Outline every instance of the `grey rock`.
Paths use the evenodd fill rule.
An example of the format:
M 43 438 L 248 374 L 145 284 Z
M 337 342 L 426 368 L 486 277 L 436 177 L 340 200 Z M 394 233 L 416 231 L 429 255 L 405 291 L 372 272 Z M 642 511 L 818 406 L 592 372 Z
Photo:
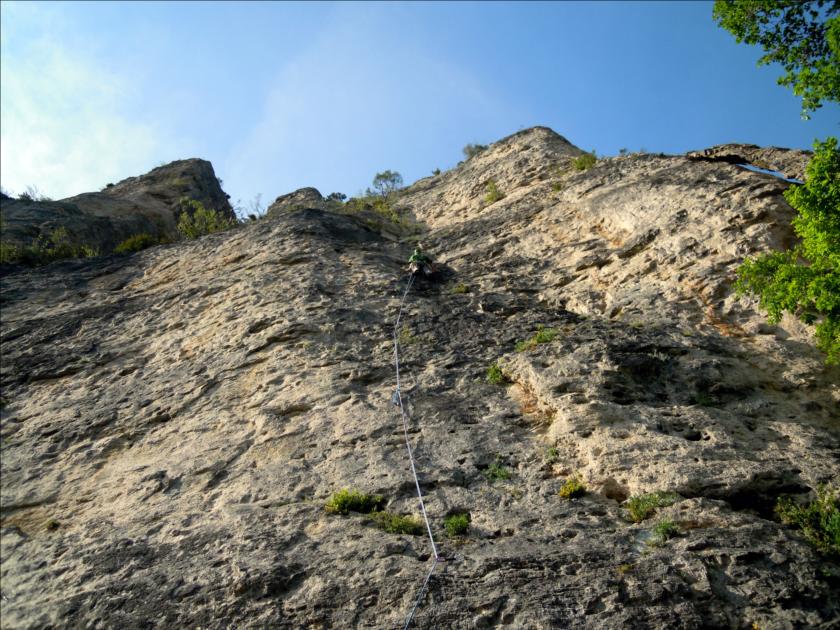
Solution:
M 725 163 L 674 156 L 634 155 L 602 161 L 582 174 L 566 168 L 579 149 L 543 127 L 502 140 L 453 170 L 409 186 L 397 201 L 426 228 L 422 242 L 448 272 L 442 283 L 420 281 L 407 297 L 401 351 L 403 388 L 410 413 L 409 434 L 435 535 L 446 561 L 437 566 L 413 624 L 420 628 L 829 627 L 840 615 L 837 560 L 819 555 L 798 533 L 776 521 L 771 508 L 779 493 L 804 494 L 840 473 L 839 370 L 825 367 L 805 325 L 786 319 L 769 335 L 755 303 L 732 296 L 734 270 L 745 255 L 789 242 L 791 210 L 781 195 L 788 183 Z M 145 251 L 129 258 L 67 261 L 32 270 L 2 271 L 0 457 L 0 583 L 4 627 L 400 628 L 430 565 L 430 544 L 425 537 L 385 534 L 364 515 L 332 516 L 322 508 L 330 494 L 345 486 L 383 495 L 391 512 L 419 515 L 394 390 L 392 327 L 405 286 L 404 265 L 414 243 L 386 238 L 362 219 L 315 208 L 283 212 L 225 233 Z M 681 492 L 683 498 L 640 524 L 630 523 L 620 500 L 652 490 Z M 443 517 L 464 509 L 471 514 L 470 531 L 460 540 L 443 536 Z M 660 547 L 650 546 L 652 528 L 661 517 L 677 522 L 681 533 Z M 542 325 L 556 330 L 555 339 L 520 353 L 514 348 Z M 558 488 L 578 473 L 590 491 L 579 499 L 561 500 Z M 497 361 L 511 382 L 499 387 L 485 382 L 486 369 Z M 490 205 L 482 200 L 486 178 L 496 180 L 506 197 Z M 510 479 L 492 481 L 492 465 L 506 467 Z
M 227 196 L 222 190 L 210 162 L 198 159 L 187 159 L 173 162 L 153 169 L 147 174 L 126 179 L 99 192 L 85 193 L 57 201 L 23 200 L 4 197 L 0 202 L 3 219 L 3 240 L 28 246 L 42 235 L 46 237 L 58 228 L 63 227 L 73 243 L 91 245 L 104 253 L 112 251 L 115 246 L 130 236 L 144 232 L 159 238 L 175 239 L 178 235 L 176 227 L 181 208 L 180 200 L 184 197 L 198 201 L 232 219 L 236 218 Z

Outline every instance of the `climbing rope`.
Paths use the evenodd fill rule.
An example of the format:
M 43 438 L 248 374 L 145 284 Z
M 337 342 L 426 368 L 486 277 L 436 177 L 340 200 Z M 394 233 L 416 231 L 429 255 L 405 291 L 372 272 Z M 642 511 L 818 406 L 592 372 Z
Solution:
M 420 507 L 425 523 L 433 554 L 431 567 L 415 599 L 414 604 L 405 621 L 404 630 L 408 629 L 427 589 L 431 577 L 437 565 L 443 558 L 439 555 L 436 543 L 433 536 L 418 477 L 408 432 L 408 415 L 403 404 L 401 388 L 399 353 L 399 328 L 408 294 L 414 281 L 414 274 L 410 274 L 409 279 L 402 297 L 393 332 L 394 350 L 394 361 L 396 376 L 396 389 L 392 398 L 395 404 L 399 407 L 403 426 L 405 441 L 411 469 L 415 483 Z

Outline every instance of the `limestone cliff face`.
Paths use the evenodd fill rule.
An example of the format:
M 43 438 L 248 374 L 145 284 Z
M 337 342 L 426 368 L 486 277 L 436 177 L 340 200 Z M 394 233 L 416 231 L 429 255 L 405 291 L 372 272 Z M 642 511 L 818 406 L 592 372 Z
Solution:
M 57 228 L 64 227 L 73 242 L 92 246 L 103 252 L 111 252 L 116 245 L 130 236 L 141 233 L 173 239 L 177 237 L 176 227 L 182 198 L 194 199 L 232 219 L 236 216 L 209 161 L 197 159 L 177 161 L 158 167 L 143 175 L 126 179 L 99 192 L 85 193 L 57 201 L 22 200 L 5 197 L 0 200 L 3 219 L 3 240 L 28 246 L 42 234 L 48 235 Z
M 797 532 L 775 521 L 771 509 L 779 493 L 804 494 L 840 472 L 839 370 L 825 367 L 805 327 L 791 320 L 771 328 L 753 303 L 732 297 L 733 272 L 745 255 L 791 242 L 790 209 L 781 194 L 789 183 L 718 160 L 644 154 L 602 160 L 584 173 L 569 168 L 581 151 L 550 130 L 536 127 L 502 140 L 451 171 L 419 181 L 401 193 L 396 206 L 423 227 L 422 244 L 441 264 L 441 282 L 420 282 L 408 296 L 401 350 L 413 445 L 434 531 L 449 561 L 437 573 L 414 621 L 420 628 L 820 627 L 840 616 L 836 561 L 819 556 Z M 405 284 L 404 263 L 418 237 L 395 242 L 357 217 L 311 208 L 285 211 L 228 232 L 119 258 L 67 262 L 2 276 L 2 627 L 400 627 L 429 565 L 428 539 L 383 533 L 364 515 L 335 516 L 322 509 L 329 495 L 344 486 L 382 495 L 393 513 L 418 514 L 394 393 L 391 329 Z M 622 500 L 649 490 L 679 492 L 682 499 L 641 524 L 630 523 Z M 659 548 L 645 544 L 656 521 L 670 517 L 681 533 Z M 445 538 L 442 519 L 469 510 L 471 530 L 461 539 Z M 590 492 L 570 502 L 557 496 L 562 483 L 578 473 Z M 556 331 L 553 340 L 519 352 L 515 348 L 542 326 Z M 496 362 L 511 382 L 492 386 L 484 374 Z M 486 200 L 490 179 L 503 197 Z M 500 465 L 510 478 L 493 480 Z

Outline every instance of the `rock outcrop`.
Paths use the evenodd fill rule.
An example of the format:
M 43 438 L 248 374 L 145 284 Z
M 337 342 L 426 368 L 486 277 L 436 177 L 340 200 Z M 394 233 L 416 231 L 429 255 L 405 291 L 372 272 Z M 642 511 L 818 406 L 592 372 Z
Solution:
M 322 197 L 321 193 L 315 187 L 305 187 L 279 197 L 267 208 L 266 215 L 272 217 L 279 214 L 296 210 L 317 209 L 327 209 L 329 205 L 329 201 Z
M 391 329 L 405 285 L 404 263 L 417 237 L 441 264 L 441 283 L 420 282 L 409 295 L 399 338 L 412 442 L 435 534 L 446 557 L 413 621 L 418 628 L 829 627 L 839 616 L 840 566 L 774 517 L 772 507 L 783 492 L 803 496 L 840 473 L 840 370 L 824 366 L 807 327 L 791 319 L 770 327 L 754 303 L 731 295 L 735 270 L 746 255 L 792 242 L 791 209 L 781 194 L 789 183 L 721 161 L 644 154 L 605 159 L 583 173 L 569 168 L 581 151 L 547 128 L 533 128 L 503 139 L 451 171 L 419 181 L 402 192 L 395 205 L 426 230 L 410 241 L 394 241 L 360 218 L 313 208 L 285 211 L 225 233 L 116 258 L 69 261 L 2 276 L 2 566 L 3 627 L 401 627 L 429 565 L 427 538 L 383 533 L 365 515 L 332 516 L 322 507 L 332 492 L 347 487 L 382 495 L 390 512 L 417 515 L 417 501 L 395 406 Z M 629 522 L 623 500 L 650 491 L 677 492 L 681 498 L 642 523 Z M 443 536 L 444 516 L 469 511 L 470 531 L 458 539 Z M 576 474 L 587 484 L 588 494 L 570 501 L 557 496 L 564 481 Z M 651 529 L 665 517 L 679 527 L 678 536 L 653 547 Z M 484 375 L 496 363 L 508 381 L 494 386 Z M 487 183 L 492 180 L 502 197 L 487 201 Z M 519 345 L 540 330 L 545 342 Z
M 177 237 L 176 225 L 180 211 L 180 200 L 184 197 L 198 201 L 234 220 L 235 214 L 209 161 L 197 159 L 177 161 L 158 167 L 143 175 L 126 179 L 114 185 L 109 185 L 100 192 L 85 193 L 57 201 L 3 198 L 0 202 L 3 220 L 3 241 L 28 246 L 42 235 L 47 236 L 62 226 L 73 243 L 90 245 L 104 253 L 112 251 L 115 245 L 135 234 L 146 233 L 155 237 L 172 239 Z
M 700 151 L 689 152 L 687 156 L 692 159 L 720 161 L 738 165 L 750 165 L 763 169 L 782 173 L 786 178 L 801 181 L 805 180 L 805 170 L 812 154 L 810 151 L 796 150 L 774 147 L 761 147 L 749 144 L 722 144 Z

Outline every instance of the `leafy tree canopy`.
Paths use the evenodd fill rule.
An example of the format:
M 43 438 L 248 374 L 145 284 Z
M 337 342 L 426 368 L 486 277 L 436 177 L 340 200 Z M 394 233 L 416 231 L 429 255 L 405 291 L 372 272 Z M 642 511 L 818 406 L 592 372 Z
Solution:
M 807 168 L 805 185 L 792 187 L 785 191 L 785 197 L 799 215 L 793 220 L 794 230 L 802 240 L 800 244 L 788 251 L 768 253 L 746 261 L 739 269 L 739 277 L 736 287 L 740 293 L 751 292 L 759 295 L 760 305 L 768 311 L 770 322 L 777 323 L 785 311 L 792 313 L 807 323 L 816 323 L 817 346 L 827 354 L 827 363 L 840 363 L 840 154 L 836 137 L 815 143 L 815 153 Z
M 766 53 L 759 59 L 759 66 L 778 62 L 786 73 L 777 80 L 780 85 L 793 88 L 794 94 L 802 98 L 802 117 L 808 119 L 808 114 L 820 107 L 823 100 L 840 102 L 840 0 L 715 0 L 713 16 L 719 25 L 732 33 L 738 42 L 761 45 Z
M 403 186 L 403 179 L 399 172 L 388 170 L 376 174 L 373 180 L 373 189 L 376 194 L 384 197 L 397 190 Z

